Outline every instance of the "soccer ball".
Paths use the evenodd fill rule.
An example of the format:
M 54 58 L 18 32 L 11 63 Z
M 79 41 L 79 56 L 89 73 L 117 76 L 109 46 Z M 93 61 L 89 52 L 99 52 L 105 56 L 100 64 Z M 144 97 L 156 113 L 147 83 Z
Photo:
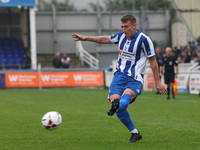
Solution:
M 50 130 L 56 129 L 59 125 L 60 127 L 60 125 L 62 121 L 62 116 L 60 115 L 61 114 L 55 111 L 51 111 L 49 112 L 48 112 L 43 116 L 41 121 L 42 123 L 42 125 L 45 129 Z

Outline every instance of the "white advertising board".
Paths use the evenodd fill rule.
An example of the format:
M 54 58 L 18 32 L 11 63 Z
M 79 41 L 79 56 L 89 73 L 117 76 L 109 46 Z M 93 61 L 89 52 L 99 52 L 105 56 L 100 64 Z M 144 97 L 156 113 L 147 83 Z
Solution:
M 192 74 L 190 75 L 189 84 L 189 88 L 190 94 L 199 94 L 200 90 L 200 74 Z
M 178 93 L 189 93 L 188 89 L 189 75 L 190 74 L 178 74 Z

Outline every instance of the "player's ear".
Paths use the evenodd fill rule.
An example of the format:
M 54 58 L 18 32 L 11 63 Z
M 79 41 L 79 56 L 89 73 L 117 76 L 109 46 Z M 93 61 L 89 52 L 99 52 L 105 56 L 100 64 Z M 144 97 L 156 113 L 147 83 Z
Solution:
M 137 24 L 135 22 L 133 25 L 134 28 L 137 28 Z

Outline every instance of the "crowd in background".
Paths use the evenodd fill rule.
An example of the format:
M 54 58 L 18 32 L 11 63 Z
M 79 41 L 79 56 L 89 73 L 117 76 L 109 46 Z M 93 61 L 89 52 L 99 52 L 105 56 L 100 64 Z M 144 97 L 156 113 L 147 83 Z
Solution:
M 172 48 L 172 55 L 177 59 L 179 64 L 182 63 L 199 63 L 200 66 L 200 39 L 199 39 L 197 44 L 194 43 L 196 42 L 189 42 L 185 45 L 181 45 L 180 47 L 176 47 Z M 159 56 L 162 57 L 162 53 L 160 53 L 160 50 L 156 50 L 157 55 L 161 55 Z M 165 50 L 163 54 L 163 55 L 165 54 Z
M 200 63 L 200 46 L 199 42 L 198 44 L 194 44 L 196 43 L 192 41 L 193 42 L 188 42 L 186 45 L 182 46 L 179 47 L 181 48 L 174 47 L 172 52 L 173 52 L 174 57 L 178 60 L 179 63 L 198 63 L 196 62 Z

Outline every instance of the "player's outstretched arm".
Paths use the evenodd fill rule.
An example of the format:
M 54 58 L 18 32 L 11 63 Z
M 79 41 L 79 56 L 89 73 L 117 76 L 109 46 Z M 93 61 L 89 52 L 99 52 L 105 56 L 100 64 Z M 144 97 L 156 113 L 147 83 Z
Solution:
M 151 66 L 154 76 L 155 81 L 156 89 L 164 94 L 167 94 L 167 91 L 165 87 L 160 81 L 158 69 L 158 65 L 156 59 L 156 57 L 154 56 L 152 57 L 149 58 L 149 59 Z
M 109 36 L 90 36 L 92 37 L 88 36 L 81 35 L 74 33 L 72 34 L 72 38 L 75 38 L 75 41 L 87 41 L 94 42 L 102 44 L 112 44 L 109 38 Z

